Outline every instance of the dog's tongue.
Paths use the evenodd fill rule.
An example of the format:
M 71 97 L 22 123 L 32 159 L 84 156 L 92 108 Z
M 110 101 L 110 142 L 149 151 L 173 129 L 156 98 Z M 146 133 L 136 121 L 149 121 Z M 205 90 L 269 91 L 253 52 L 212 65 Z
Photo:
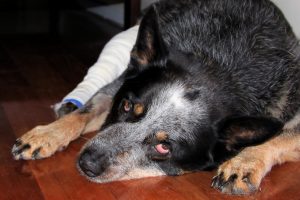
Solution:
M 159 144 L 155 146 L 156 150 L 160 153 L 162 154 L 166 154 L 169 153 L 169 149 L 167 149 L 163 144 Z

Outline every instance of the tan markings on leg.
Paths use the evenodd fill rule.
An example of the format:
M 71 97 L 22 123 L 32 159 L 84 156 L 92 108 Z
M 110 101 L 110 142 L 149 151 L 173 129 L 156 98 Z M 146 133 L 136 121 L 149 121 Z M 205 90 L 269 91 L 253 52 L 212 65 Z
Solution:
M 160 131 L 156 133 L 156 139 L 159 141 L 163 141 L 167 140 L 168 136 L 168 134 L 164 131 Z
M 109 112 L 107 112 L 109 111 L 105 112 L 98 116 L 92 119 L 93 120 L 89 122 L 86 126 L 83 132 L 81 133 L 83 134 L 99 130 L 105 121 L 106 118 Z
M 277 164 L 281 164 L 285 162 L 296 161 L 300 160 L 300 132 L 293 130 L 285 130 L 283 134 L 277 137 L 270 141 L 269 147 L 270 149 L 269 154 L 270 158 L 272 156 L 273 161 L 273 165 Z
M 83 130 L 86 124 L 88 117 L 86 114 L 82 115 L 77 113 L 71 113 L 54 122 L 44 126 L 38 126 L 33 129 L 25 134 L 18 140 L 21 144 L 13 146 L 13 154 L 15 159 L 33 159 L 49 157 L 58 150 L 65 148 L 69 143 L 71 141 L 77 138 Z M 25 145 L 28 148 L 24 148 Z
M 103 123 L 107 114 L 111 100 L 106 96 L 100 96 L 93 99 L 95 101 L 94 105 L 97 106 L 90 109 L 92 110 L 86 112 L 82 112 L 79 110 L 69 114 L 61 118 L 54 122 L 44 126 L 38 126 L 25 134 L 20 138 L 17 141 L 13 147 L 12 152 L 15 159 L 37 159 L 49 157 L 57 151 L 62 149 L 66 147 L 70 142 L 78 138 L 82 134 L 89 132 L 94 131 L 99 129 Z M 99 105 L 97 104 L 102 103 Z
M 261 145 L 246 148 L 240 153 L 235 157 L 225 162 L 218 168 L 217 175 L 213 180 L 212 186 L 216 188 L 225 193 L 242 195 L 251 193 L 257 190 L 260 184 L 263 177 L 271 170 L 272 166 L 286 162 L 291 161 L 296 161 L 300 160 L 300 134 L 292 130 L 285 130 L 282 134 Z

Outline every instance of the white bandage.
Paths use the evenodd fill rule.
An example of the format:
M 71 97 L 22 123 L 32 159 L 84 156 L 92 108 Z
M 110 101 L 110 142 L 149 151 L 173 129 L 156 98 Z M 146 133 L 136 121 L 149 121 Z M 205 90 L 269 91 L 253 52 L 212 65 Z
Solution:
M 70 102 L 74 103 L 77 107 L 81 107 L 101 88 L 114 80 L 122 74 L 125 70 L 130 60 L 130 53 L 136 41 L 137 36 L 139 27 L 138 25 L 120 33 L 112 38 L 105 46 L 100 55 L 97 61 L 88 71 L 82 82 L 78 84 L 76 88 L 63 98 L 63 102 Z

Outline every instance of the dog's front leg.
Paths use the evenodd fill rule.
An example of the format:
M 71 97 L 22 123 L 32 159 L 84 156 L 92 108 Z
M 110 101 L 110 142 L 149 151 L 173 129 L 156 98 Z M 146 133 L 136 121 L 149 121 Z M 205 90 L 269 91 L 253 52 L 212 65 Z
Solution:
M 82 134 L 87 132 L 94 131 L 101 127 L 104 121 L 110 107 L 111 101 L 111 97 L 103 94 L 93 97 L 93 103 L 97 99 L 97 104 L 88 103 L 85 107 L 67 115 L 47 125 L 39 126 L 36 127 L 22 136 L 23 137 L 18 138 L 12 149 L 13 156 L 16 160 L 23 159 L 27 160 L 32 159 L 37 159 L 49 157 L 57 151 L 65 148 L 69 143 L 77 138 Z
M 241 195 L 250 194 L 258 189 L 263 177 L 271 170 L 272 166 L 286 162 L 291 161 L 296 161 L 300 160 L 300 134 L 298 131 L 290 130 L 285 129 L 282 134 L 261 145 L 246 148 L 240 153 L 235 157 L 227 161 L 220 165 L 217 171 L 217 175 L 213 179 L 212 183 L 212 187 L 217 189 L 224 193 L 230 194 Z

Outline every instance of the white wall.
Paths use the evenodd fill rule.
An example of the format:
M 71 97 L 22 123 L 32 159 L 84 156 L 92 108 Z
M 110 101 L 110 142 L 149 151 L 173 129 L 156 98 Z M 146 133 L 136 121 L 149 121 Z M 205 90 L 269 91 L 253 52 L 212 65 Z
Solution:
M 300 37 L 300 0 L 272 0 L 283 12 L 285 16 L 293 28 L 294 31 L 298 37 L 299 39 Z
M 124 22 L 123 18 L 124 14 L 124 5 L 122 4 L 112 4 L 114 5 L 103 6 L 88 8 L 88 12 L 89 11 L 97 15 L 99 15 L 107 19 L 111 20 L 116 23 L 122 26 Z M 142 0 L 141 4 L 141 8 L 143 9 L 147 7 L 154 2 L 158 0 Z
M 142 0 L 142 4 L 141 5 L 142 9 L 146 8 L 147 7 L 154 2 L 158 1 L 156 0 Z
M 124 16 L 124 4 L 112 4 L 114 5 L 103 6 L 93 7 L 86 9 L 90 12 L 94 14 L 99 15 L 104 18 L 112 21 L 122 26 L 123 26 L 124 22 L 123 18 Z

